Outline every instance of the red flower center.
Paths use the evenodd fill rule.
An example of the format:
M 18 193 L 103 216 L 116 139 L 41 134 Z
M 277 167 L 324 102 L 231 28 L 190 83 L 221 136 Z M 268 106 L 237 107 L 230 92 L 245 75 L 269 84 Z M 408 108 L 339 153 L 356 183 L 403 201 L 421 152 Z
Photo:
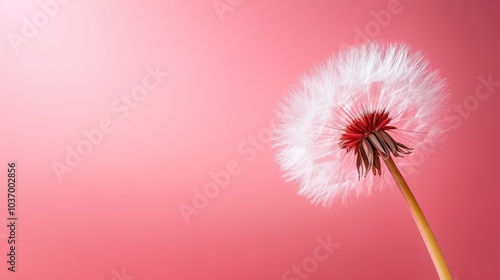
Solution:
M 392 154 L 397 157 L 401 154 L 410 154 L 412 149 L 394 140 L 387 132 L 398 128 L 389 125 L 391 119 L 387 111 L 374 111 L 376 112 L 367 113 L 355 119 L 352 119 L 350 124 L 346 127 L 344 132 L 340 139 L 340 147 L 349 151 L 353 150 L 356 157 L 356 165 L 359 175 L 367 175 L 371 169 L 374 175 L 381 175 L 380 155 L 383 159 L 387 159 Z

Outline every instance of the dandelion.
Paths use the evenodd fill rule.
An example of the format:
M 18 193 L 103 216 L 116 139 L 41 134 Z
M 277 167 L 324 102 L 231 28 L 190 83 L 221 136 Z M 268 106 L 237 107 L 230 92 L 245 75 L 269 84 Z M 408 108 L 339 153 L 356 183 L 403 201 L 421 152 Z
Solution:
M 448 127 L 443 118 L 448 103 L 449 95 L 445 88 L 445 81 L 439 77 L 438 72 L 427 69 L 429 63 L 420 52 L 411 53 L 408 46 L 401 44 L 387 44 L 371 43 L 344 50 L 336 56 L 329 58 L 310 75 L 303 77 L 301 85 L 288 96 L 281 106 L 278 115 L 281 124 L 276 129 L 275 147 L 278 151 L 276 157 L 287 179 L 295 181 L 299 184 L 298 194 L 307 197 L 314 203 L 329 207 L 337 198 L 344 201 L 347 197 L 370 193 L 372 189 L 390 184 L 391 180 L 395 180 L 409 206 L 441 279 L 452 279 L 445 260 L 418 204 L 401 174 L 412 168 L 410 158 L 434 143 L 435 139 L 447 131 Z M 383 170 L 382 161 L 387 167 L 389 174 Z

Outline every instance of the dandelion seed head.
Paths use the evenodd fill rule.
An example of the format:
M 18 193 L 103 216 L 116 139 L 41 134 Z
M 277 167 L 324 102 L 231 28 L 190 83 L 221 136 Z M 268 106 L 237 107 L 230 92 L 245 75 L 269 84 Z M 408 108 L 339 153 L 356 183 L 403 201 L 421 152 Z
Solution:
M 399 166 L 402 172 L 411 167 L 411 161 L 405 160 L 419 154 L 427 146 L 434 145 L 433 141 L 447 131 L 449 126 L 445 118 L 449 95 L 446 89 L 446 83 L 439 75 L 437 70 L 429 70 L 429 61 L 419 52 L 411 53 L 409 47 L 403 44 L 388 44 L 370 43 L 343 50 L 337 55 L 329 58 L 302 79 L 300 85 L 296 88 L 284 99 L 278 112 L 279 124 L 275 130 L 274 146 L 277 150 L 276 158 L 287 180 L 296 181 L 299 185 L 298 194 L 307 197 L 314 203 L 329 206 L 336 199 L 344 200 L 349 197 L 370 193 L 374 187 L 380 187 L 391 177 L 383 171 L 380 160 L 392 155 L 399 160 Z

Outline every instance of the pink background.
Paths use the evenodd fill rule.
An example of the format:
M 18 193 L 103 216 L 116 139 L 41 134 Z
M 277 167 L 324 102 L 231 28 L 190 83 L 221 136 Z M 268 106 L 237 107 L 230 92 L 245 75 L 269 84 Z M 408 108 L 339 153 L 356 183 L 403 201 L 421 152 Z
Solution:
M 480 76 L 500 82 L 499 1 L 416 1 L 405 0 L 357 1 L 252 1 L 222 0 L 232 8 L 219 16 L 211 1 L 117 1 L 74 0 L 59 6 L 59 11 L 15 52 L 7 34 L 21 34 L 24 20 L 43 10 L 35 0 L 0 1 L 0 105 L 0 181 L 6 182 L 7 162 L 15 159 L 19 165 L 17 273 L 6 271 L 6 183 L 0 189 L 0 279 L 146 280 L 179 279 L 281 279 L 286 271 L 314 255 L 317 239 L 329 237 L 340 246 L 306 276 L 311 279 L 438 279 L 434 268 L 403 199 L 394 185 L 329 209 L 313 205 L 295 194 L 296 185 L 284 182 L 268 142 L 259 140 L 253 147 L 248 137 L 264 136 L 278 103 L 305 71 L 346 44 L 361 40 L 358 31 L 375 40 L 405 42 L 422 51 L 449 81 L 454 103 L 472 109 L 462 116 L 451 111 L 457 126 L 435 153 L 429 154 L 418 167 L 419 174 L 407 178 L 435 233 L 456 279 L 500 279 L 500 202 L 498 150 L 500 86 L 494 86 L 488 99 L 479 101 L 474 95 Z M 68 145 L 74 149 L 84 138 L 81 131 L 94 129 L 108 117 L 115 127 L 60 183 L 53 169 L 53 162 L 64 163 Z M 148 65 L 171 74 L 123 119 L 111 109 L 111 104 L 143 81 Z M 193 205 L 194 191 L 213 181 L 208 173 L 222 171 L 232 160 L 238 163 L 238 172 L 220 192 L 209 199 L 209 204 L 186 222 L 178 206 Z M 381 10 L 389 11 L 391 18 L 379 24 L 375 19 Z M 117 276 L 125 271 L 129 278 Z

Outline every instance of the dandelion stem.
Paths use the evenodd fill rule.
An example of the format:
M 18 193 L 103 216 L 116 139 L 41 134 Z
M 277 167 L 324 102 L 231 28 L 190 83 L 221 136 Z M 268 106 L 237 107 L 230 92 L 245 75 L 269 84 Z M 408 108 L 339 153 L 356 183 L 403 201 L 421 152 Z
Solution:
M 452 280 L 452 276 L 443 255 L 428 223 L 423 213 L 409 187 L 393 160 L 390 156 L 384 160 L 389 170 L 408 204 L 410 210 L 416 224 L 425 243 L 429 253 L 430 254 L 436 269 L 441 280 Z

